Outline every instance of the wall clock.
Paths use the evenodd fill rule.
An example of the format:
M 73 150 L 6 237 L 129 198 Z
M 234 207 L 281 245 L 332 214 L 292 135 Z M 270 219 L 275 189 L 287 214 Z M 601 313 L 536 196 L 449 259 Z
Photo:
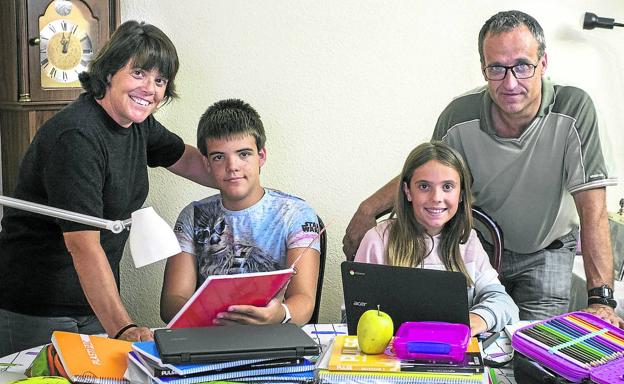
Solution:
M 78 74 L 86 69 L 98 50 L 110 36 L 118 20 L 113 12 L 117 12 L 117 1 L 105 0 L 27 0 L 26 12 L 29 91 L 31 101 L 54 100 L 74 100 L 81 91 Z
M 6 195 L 11 195 L 16 182 L 19 162 L 39 126 L 83 92 L 78 79 L 78 74 L 86 69 L 120 22 L 119 0 L 2 0 L 0 11 L 0 94 L 0 145 L 2 172 L 1 192 Z
M 84 3 L 80 2 L 73 3 L 68 0 L 51 2 L 43 16 L 39 17 L 39 37 L 31 40 L 30 44 L 39 45 L 39 62 L 41 70 L 41 86 L 46 89 L 58 87 L 64 88 L 81 87 L 78 78 L 79 73 L 86 71 L 94 55 L 94 50 L 98 47 L 93 43 L 98 41 L 99 21 L 91 17 L 91 13 Z

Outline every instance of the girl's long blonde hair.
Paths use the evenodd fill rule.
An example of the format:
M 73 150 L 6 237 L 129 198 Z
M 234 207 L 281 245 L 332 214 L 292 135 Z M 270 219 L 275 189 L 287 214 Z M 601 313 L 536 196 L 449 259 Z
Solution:
M 434 160 L 457 171 L 460 177 L 460 200 L 457 212 L 444 226 L 441 232 L 441 238 L 438 248 L 440 258 L 448 271 L 461 271 L 465 276 L 470 287 L 473 283 L 467 271 L 459 250 L 459 245 L 465 243 L 469 237 L 473 221 L 471 209 L 472 205 L 472 196 L 471 192 L 472 176 L 460 154 L 447 145 L 441 142 L 431 142 L 419 145 L 409 154 L 404 164 L 400 179 L 400 185 L 395 200 L 393 212 L 389 219 L 392 223 L 387 227 L 389 239 L 387 250 L 387 259 L 390 265 L 417 267 L 421 266 L 426 258 L 433 250 L 427 246 L 426 238 L 429 237 L 433 247 L 433 240 L 422 225 L 416 220 L 412 206 L 407 199 L 402 186 L 405 181 L 409 187 L 414 170 L 428 162 Z

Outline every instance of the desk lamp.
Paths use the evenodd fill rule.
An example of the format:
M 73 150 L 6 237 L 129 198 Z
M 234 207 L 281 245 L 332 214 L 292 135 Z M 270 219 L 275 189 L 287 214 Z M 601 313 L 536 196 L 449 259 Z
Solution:
M 584 16 L 583 23 L 583 29 L 592 30 L 590 29 L 598 28 L 613 29 L 614 26 L 623 27 L 624 25 L 623 23 L 619 23 L 615 22 L 613 18 L 598 17 L 595 13 L 586 12 Z
M 27 211 L 109 230 L 116 234 L 120 233 L 125 229 L 130 229 L 129 237 L 131 254 L 136 268 L 141 267 L 174 255 L 181 252 L 177 239 L 168 224 L 156 213 L 152 207 L 146 207 L 133 212 L 130 219 L 113 221 L 27 201 L 0 195 L 0 205 Z

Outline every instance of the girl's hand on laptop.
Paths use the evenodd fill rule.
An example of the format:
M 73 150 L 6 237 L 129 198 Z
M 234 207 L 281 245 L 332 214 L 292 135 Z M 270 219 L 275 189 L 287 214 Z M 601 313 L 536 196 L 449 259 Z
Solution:
M 487 325 L 484 319 L 480 316 L 474 313 L 470 313 L 469 316 L 470 328 L 471 332 L 471 336 L 474 336 L 480 333 L 486 332 L 487 330 Z
M 220 312 L 214 322 L 218 325 L 247 324 L 268 324 L 281 323 L 284 318 L 284 310 L 279 299 L 272 299 L 266 307 L 259 307 L 247 305 L 234 305 L 229 307 L 227 312 Z

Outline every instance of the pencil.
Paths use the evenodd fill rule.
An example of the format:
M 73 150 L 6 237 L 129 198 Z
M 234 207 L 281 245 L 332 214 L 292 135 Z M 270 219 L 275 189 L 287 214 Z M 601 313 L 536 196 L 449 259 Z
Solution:
M 490 368 L 489 371 L 490 380 L 491 384 L 497 384 L 497 380 L 495 372 L 493 368 Z

